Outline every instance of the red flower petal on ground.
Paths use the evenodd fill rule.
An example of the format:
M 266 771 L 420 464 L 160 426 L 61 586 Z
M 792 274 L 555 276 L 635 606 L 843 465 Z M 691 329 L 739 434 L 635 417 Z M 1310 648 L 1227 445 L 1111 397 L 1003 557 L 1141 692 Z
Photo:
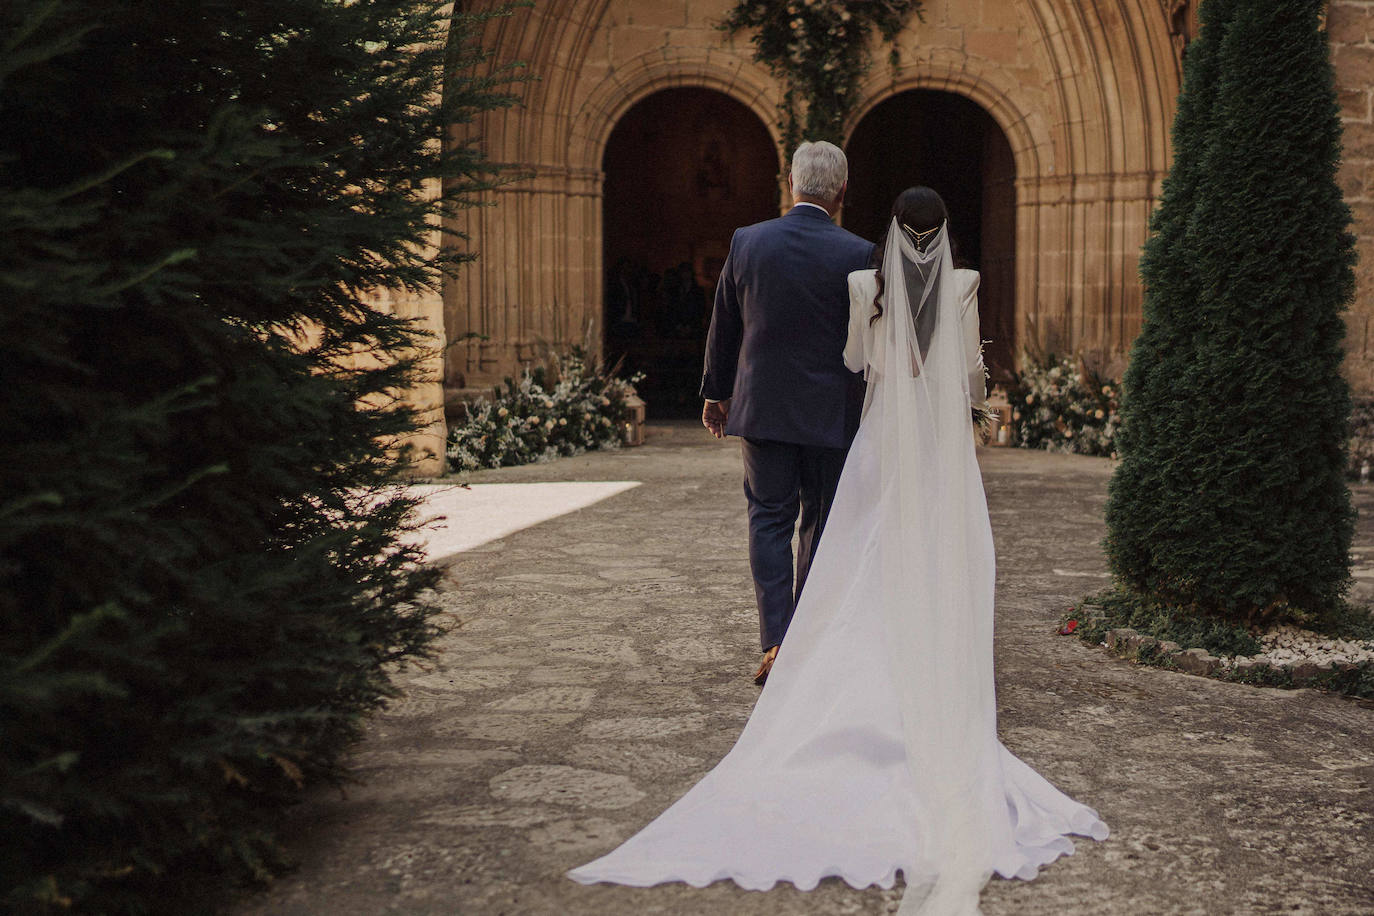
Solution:
M 1064 623 L 1064 624 L 1058 631 L 1058 635 L 1070 635 L 1075 631 L 1078 625 L 1078 621 L 1075 619 L 1071 619 Z

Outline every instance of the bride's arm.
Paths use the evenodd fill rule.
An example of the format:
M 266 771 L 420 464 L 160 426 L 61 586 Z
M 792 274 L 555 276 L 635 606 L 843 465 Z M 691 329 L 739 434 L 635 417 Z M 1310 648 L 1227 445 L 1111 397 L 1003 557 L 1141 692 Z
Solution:
M 866 365 L 864 340 L 866 328 L 865 317 L 871 309 L 871 297 L 866 293 L 864 281 L 865 271 L 857 271 L 848 274 L 848 283 L 850 295 L 850 305 L 848 334 L 843 353 L 843 357 L 846 367 L 853 372 L 863 371 Z
M 971 401 L 976 404 L 986 401 L 986 376 L 981 347 L 977 293 L 981 277 L 976 271 L 964 271 L 967 286 L 962 290 L 960 307 Z

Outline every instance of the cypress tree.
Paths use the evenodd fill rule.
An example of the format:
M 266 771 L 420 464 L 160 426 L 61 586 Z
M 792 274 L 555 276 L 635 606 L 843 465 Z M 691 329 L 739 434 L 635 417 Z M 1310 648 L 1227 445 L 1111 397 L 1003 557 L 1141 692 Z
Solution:
M 1201 32 L 1188 47 L 1184 62 L 1184 76 L 1173 128 L 1173 160 L 1151 221 L 1151 234 L 1143 249 L 1140 266 L 1144 287 L 1143 322 L 1123 378 L 1122 423 L 1115 442 L 1121 461 L 1110 483 L 1106 515 L 1109 531 L 1105 546 L 1118 581 L 1146 591 L 1159 586 L 1153 573 L 1153 550 L 1186 517 L 1193 494 L 1166 486 L 1171 465 L 1158 454 L 1192 429 L 1206 424 L 1210 411 L 1205 393 L 1190 387 L 1194 336 L 1198 326 L 1196 309 L 1197 285 L 1184 238 L 1198 202 L 1201 168 L 1212 124 L 1221 40 L 1229 24 L 1235 0 L 1211 0 L 1199 9 Z
M 437 630 L 429 590 L 437 577 L 407 540 L 414 502 L 398 488 L 390 446 L 416 429 L 416 416 L 393 396 L 415 381 L 423 334 L 411 323 L 368 306 L 366 290 L 432 285 L 440 267 L 421 254 L 435 220 L 496 180 L 475 146 L 441 147 L 448 125 L 509 102 L 509 70 L 474 72 L 488 57 L 474 42 L 484 15 L 457 15 L 451 32 L 437 5 L 409 0 L 111 3 L 98 0 L 15 0 L 0 7 L 0 449 L 0 909 L 15 911 L 170 912 L 157 882 L 170 871 L 208 864 L 264 876 L 276 861 L 272 833 L 279 811 L 311 783 L 343 781 L 342 751 L 359 733 L 362 716 L 391 697 L 393 664 L 425 654 Z M 445 180 L 442 200 L 426 199 L 422 181 Z
M 1146 293 L 1145 322 L 1126 376 L 1121 464 L 1110 486 L 1107 551 L 1119 585 L 1178 606 L 1243 622 L 1334 610 L 1348 586 L 1353 513 L 1343 475 L 1349 392 L 1341 373 L 1344 307 L 1353 293 L 1353 239 L 1347 231 L 1350 216 L 1336 183 L 1341 133 L 1327 38 L 1320 24 L 1322 0 L 1210 0 L 1202 6 L 1203 32 L 1190 50 L 1175 128 L 1175 159 L 1142 261 Z

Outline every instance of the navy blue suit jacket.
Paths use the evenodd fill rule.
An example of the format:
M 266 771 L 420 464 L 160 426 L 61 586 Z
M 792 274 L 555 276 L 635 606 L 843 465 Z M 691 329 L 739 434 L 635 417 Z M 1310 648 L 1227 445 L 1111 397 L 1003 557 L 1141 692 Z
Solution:
M 845 367 L 842 356 L 847 336 L 849 312 L 848 273 L 867 267 L 874 245 L 835 225 L 824 211 L 811 206 L 797 206 L 782 217 L 737 229 L 717 287 L 707 344 L 701 395 L 710 401 L 731 399 L 726 434 L 825 447 L 847 447 L 855 433 L 862 396 L 862 380 Z

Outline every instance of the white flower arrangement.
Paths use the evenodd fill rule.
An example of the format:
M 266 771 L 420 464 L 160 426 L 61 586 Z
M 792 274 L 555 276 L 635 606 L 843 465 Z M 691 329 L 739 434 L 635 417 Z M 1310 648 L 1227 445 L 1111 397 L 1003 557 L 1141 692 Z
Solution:
M 618 378 L 599 367 L 591 365 L 579 348 L 553 359 L 549 366 L 525 370 L 518 382 L 508 378 L 490 401 L 482 399 L 468 405 L 465 422 L 451 428 L 447 453 L 451 469 L 462 472 L 542 461 L 595 449 L 619 447 L 622 427 L 628 417 L 627 398 L 634 394 L 639 375 L 629 379 Z
M 1012 412 L 1012 443 L 1021 447 L 1061 452 L 1115 457 L 1115 438 L 1120 426 L 1119 396 L 1120 386 L 1118 381 L 1103 379 L 1079 359 L 1048 357 L 1039 361 L 1023 354 L 1023 367 L 1012 388 L 1014 402 L 1026 405 Z

